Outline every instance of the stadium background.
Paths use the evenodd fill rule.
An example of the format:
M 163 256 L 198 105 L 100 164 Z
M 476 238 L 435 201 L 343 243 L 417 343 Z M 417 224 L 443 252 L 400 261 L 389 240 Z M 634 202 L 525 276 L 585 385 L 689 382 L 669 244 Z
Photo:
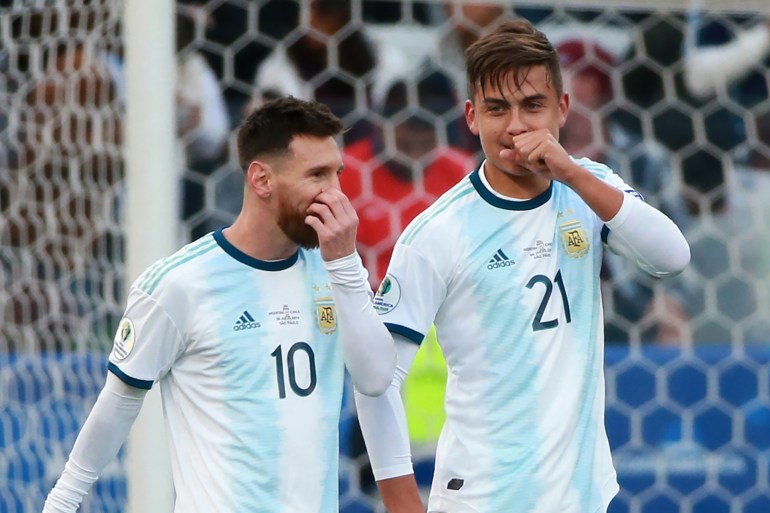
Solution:
M 694 76 L 692 56 L 700 41 L 713 44 L 768 24 L 770 8 L 764 1 L 526 1 L 479 6 L 478 2 L 326 0 L 311 8 L 310 1 L 211 0 L 178 3 L 177 62 L 167 67 L 169 81 L 176 66 L 176 139 L 170 129 L 167 151 L 176 162 L 152 179 L 178 184 L 179 202 L 167 200 L 175 222 L 167 240 L 170 250 L 231 220 L 240 205 L 241 174 L 234 154 L 233 133 L 246 108 L 283 88 L 327 101 L 351 128 L 342 139 L 348 164 L 347 186 L 363 219 L 360 247 L 375 281 L 403 224 L 440 194 L 446 170 L 463 170 L 479 156 L 462 125 L 462 84 L 456 79 L 455 45 L 481 31 L 490 13 L 526 16 L 544 30 L 565 55 L 563 63 L 574 82 L 572 124 L 563 134 L 576 155 L 591 154 L 613 163 L 613 167 L 682 226 L 693 249 L 693 263 L 684 275 L 668 283 L 654 282 L 609 257 L 605 266 L 607 334 L 607 424 L 622 490 L 610 509 L 614 513 L 770 513 L 770 309 L 768 305 L 770 126 L 768 51 L 753 58 L 742 77 L 710 93 Z M 39 511 L 103 382 L 107 352 L 125 300 L 126 281 L 136 272 L 127 264 L 134 245 L 146 244 L 127 225 L 139 195 L 152 202 L 150 190 L 138 187 L 124 156 L 126 105 L 150 101 L 132 91 L 125 69 L 127 5 L 119 0 L 0 1 L 0 420 L 0 513 Z M 408 388 L 410 411 L 424 417 L 412 424 L 417 477 L 428 485 L 433 438 L 440 421 L 441 365 L 428 355 Z M 352 404 L 346 403 L 342 414 L 341 512 L 380 511 L 361 452 Z M 123 512 L 130 482 L 140 483 L 148 467 L 126 465 L 125 452 L 105 470 L 81 512 Z M 261 82 L 254 86 L 259 67 L 286 49 L 288 58 Z M 290 59 L 301 64 L 311 55 L 298 80 L 292 79 Z M 734 63 L 724 59 L 707 73 L 724 75 Z M 348 17 L 323 16 L 342 5 Z M 375 59 L 359 50 L 371 42 Z M 152 9 L 162 10 L 164 2 L 145 2 Z M 152 447 L 137 437 L 134 446 Z

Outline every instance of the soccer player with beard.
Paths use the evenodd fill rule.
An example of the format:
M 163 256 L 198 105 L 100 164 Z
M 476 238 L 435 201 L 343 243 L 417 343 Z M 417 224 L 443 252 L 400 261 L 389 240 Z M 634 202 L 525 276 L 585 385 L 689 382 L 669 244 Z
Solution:
M 338 185 L 343 163 L 335 138 L 343 124 L 322 104 L 283 97 L 265 104 L 248 117 L 238 131 L 238 155 L 246 174 L 242 210 L 233 225 L 207 235 L 148 268 L 131 286 L 125 314 L 118 327 L 110 357 L 106 384 L 79 434 L 63 473 L 46 500 L 44 512 L 75 512 L 101 470 L 116 455 L 140 409 L 146 390 L 159 383 L 170 441 L 177 513 L 215 512 L 336 513 L 338 509 L 338 430 L 345 364 L 358 391 L 374 395 L 384 392 L 393 378 L 396 354 L 392 339 L 355 332 L 354 317 L 378 318 L 371 304 L 367 274 L 355 249 L 357 215 Z

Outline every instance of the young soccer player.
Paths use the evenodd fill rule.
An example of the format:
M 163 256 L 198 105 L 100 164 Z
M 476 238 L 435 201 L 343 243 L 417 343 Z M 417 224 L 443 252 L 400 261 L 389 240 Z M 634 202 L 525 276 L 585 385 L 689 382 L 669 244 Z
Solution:
M 120 323 L 109 359 L 107 382 L 80 432 L 66 466 L 44 507 L 45 513 L 74 512 L 102 469 L 116 454 L 138 413 L 147 389 L 156 382 L 160 385 L 171 449 L 177 513 L 244 512 L 338 512 L 338 429 L 345 363 L 357 388 L 367 394 L 383 393 L 393 378 L 396 352 L 384 326 L 375 339 L 356 332 L 351 318 L 368 316 L 377 324 L 366 273 L 355 250 L 357 215 L 338 185 L 343 159 L 334 138 L 343 129 L 340 121 L 322 104 L 286 98 L 268 102 L 249 116 L 238 131 L 238 151 L 245 175 L 243 208 L 235 222 L 192 243 L 147 269 L 131 286 L 126 313 Z
M 558 142 L 559 129 L 568 117 L 569 97 L 563 90 L 558 58 L 550 42 L 526 20 L 508 21 L 467 49 L 466 60 L 470 98 L 465 104 L 466 119 L 472 133 L 479 137 L 486 158 L 480 166 L 413 221 L 400 238 L 374 304 L 397 344 L 398 366 L 390 391 L 377 398 L 356 396 L 361 425 L 383 500 L 390 513 L 424 512 L 412 472 L 409 443 L 399 389 L 424 336 L 433 322 L 449 368 L 445 404 L 447 418 L 439 441 L 428 511 L 450 513 L 604 513 L 618 488 L 604 425 L 603 324 L 599 276 L 602 246 L 628 257 L 652 275 L 662 277 L 679 273 L 690 260 L 689 245 L 673 222 L 648 204 L 604 164 L 570 157 Z

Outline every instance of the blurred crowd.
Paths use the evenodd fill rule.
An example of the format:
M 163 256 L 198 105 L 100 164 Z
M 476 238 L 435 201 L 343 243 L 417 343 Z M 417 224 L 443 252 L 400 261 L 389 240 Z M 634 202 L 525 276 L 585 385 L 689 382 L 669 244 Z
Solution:
M 770 214 L 764 201 L 770 188 L 770 105 L 769 101 L 770 23 L 766 18 L 702 12 L 695 6 L 686 14 L 512 7 L 509 2 L 378 2 L 366 0 L 323 0 L 242 2 L 179 0 L 176 18 L 178 167 L 183 202 L 179 207 L 189 240 L 231 222 L 241 203 L 242 173 L 228 141 L 246 112 L 267 99 L 287 94 L 326 102 L 349 127 L 342 140 L 346 167 L 341 180 L 360 216 L 359 247 L 375 288 L 383 276 L 396 238 L 409 221 L 478 164 L 479 148 L 464 123 L 466 91 L 462 51 L 499 20 L 515 16 L 526 16 L 550 37 L 560 54 L 572 107 L 561 140 L 572 155 L 606 162 L 685 230 L 693 250 L 693 265 L 684 275 L 668 283 L 657 282 L 608 255 L 604 267 L 608 343 L 767 342 L 770 331 L 768 311 L 768 243 L 764 235 Z M 119 0 L 85 0 L 38 8 L 0 8 L 10 30 L 0 37 L 0 237 L 2 350 L 34 350 L 79 347 L 79 339 L 108 345 L 122 302 L 123 251 L 120 224 L 123 168 L 121 119 L 125 101 Z

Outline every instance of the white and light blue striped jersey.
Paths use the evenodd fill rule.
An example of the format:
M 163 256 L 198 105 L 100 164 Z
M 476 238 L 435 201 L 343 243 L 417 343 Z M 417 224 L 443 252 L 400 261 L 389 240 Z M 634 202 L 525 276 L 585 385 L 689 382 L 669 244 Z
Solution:
M 388 272 L 375 299 L 375 306 L 390 331 L 420 343 L 433 322 L 447 363 L 446 421 L 439 440 L 428 511 L 460 513 L 516 512 L 521 513 L 603 513 L 618 488 L 604 425 L 603 320 L 599 278 L 605 225 L 574 191 L 556 181 L 541 195 L 526 201 L 506 199 L 492 192 L 480 172 L 481 166 L 433 204 L 407 227 L 396 245 Z M 635 192 L 607 167 L 583 158 L 575 161 L 604 181 L 628 193 Z
M 338 430 L 344 375 L 342 351 L 338 341 L 332 290 L 319 252 L 300 250 L 288 260 L 266 262 L 253 259 L 232 246 L 219 230 L 202 238 L 147 269 L 132 285 L 125 315 L 120 324 L 108 368 L 128 385 L 149 389 L 154 382 L 159 382 L 170 440 L 177 513 L 338 513 Z

